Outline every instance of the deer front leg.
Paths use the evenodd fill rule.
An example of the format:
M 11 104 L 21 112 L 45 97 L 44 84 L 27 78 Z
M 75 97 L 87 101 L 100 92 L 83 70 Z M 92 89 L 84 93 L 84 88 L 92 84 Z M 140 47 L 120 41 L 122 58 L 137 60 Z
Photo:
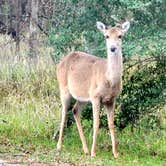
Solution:
M 86 103 L 82 103 L 78 101 L 76 101 L 76 102 L 73 109 L 74 118 L 76 122 L 77 127 L 82 143 L 83 149 L 85 154 L 89 154 L 89 151 L 87 146 L 85 137 L 83 133 L 83 130 L 81 124 L 80 115 L 82 108 Z
M 93 112 L 93 141 L 91 151 L 91 157 L 95 157 L 96 155 L 96 147 L 97 137 L 99 126 L 99 116 L 100 102 L 99 100 L 94 100 L 96 101 L 92 102 Z
M 110 102 L 112 103 L 106 105 L 107 112 L 107 116 L 109 129 L 111 135 L 112 145 L 112 149 L 114 157 L 117 158 L 119 154 L 117 148 L 116 140 L 115 138 L 114 123 L 114 114 L 115 100 L 112 101 L 114 102 Z

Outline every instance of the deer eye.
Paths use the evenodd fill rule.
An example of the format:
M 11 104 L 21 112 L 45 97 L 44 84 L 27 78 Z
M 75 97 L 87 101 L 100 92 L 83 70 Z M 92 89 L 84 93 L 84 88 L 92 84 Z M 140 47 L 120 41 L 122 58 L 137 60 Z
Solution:
M 118 38 L 121 39 L 122 39 L 122 35 L 119 35 Z
M 110 37 L 107 35 L 104 37 L 107 39 Z

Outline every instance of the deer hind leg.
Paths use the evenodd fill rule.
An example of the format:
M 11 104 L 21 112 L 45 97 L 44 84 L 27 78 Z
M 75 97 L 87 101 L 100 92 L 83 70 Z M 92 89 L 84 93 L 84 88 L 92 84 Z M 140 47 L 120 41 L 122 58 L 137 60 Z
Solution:
M 117 145 L 115 136 L 114 125 L 114 112 L 115 104 L 115 100 L 112 101 L 112 102 L 106 105 L 107 114 L 108 124 L 109 130 L 111 135 L 112 145 L 112 149 L 114 157 L 117 158 L 119 154 L 117 149 Z
M 100 102 L 97 98 L 96 100 L 92 102 L 93 112 L 93 141 L 91 151 L 91 156 L 94 157 L 96 156 L 96 147 L 97 137 L 99 126 L 99 116 L 100 106 Z
M 83 133 L 83 129 L 82 129 L 80 117 L 81 111 L 83 107 L 86 103 L 81 102 L 77 101 L 76 100 L 75 106 L 74 104 L 73 111 L 74 117 L 77 127 L 80 137 L 80 138 L 82 142 L 83 149 L 85 154 L 89 154 L 89 151 L 87 146 L 85 137 Z
M 61 98 L 62 108 L 61 121 L 60 128 L 59 137 L 57 145 L 57 150 L 61 150 L 62 144 L 63 131 L 64 129 L 66 119 L 67 111 L 70 105 L 71 96 L 69 92 L 61 92 Z

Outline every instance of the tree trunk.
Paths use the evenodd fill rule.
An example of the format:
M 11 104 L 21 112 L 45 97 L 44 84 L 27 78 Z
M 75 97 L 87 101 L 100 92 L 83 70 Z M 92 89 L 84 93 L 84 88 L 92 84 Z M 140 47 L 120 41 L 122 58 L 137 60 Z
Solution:
M 15 38 L 16 42 L 16 56 L 19 56 L 20 46 L 20 30 L 21 16 L 21 0 L 17 0 L 16 3 L 17 10 L 16 15 L 16 40 Z
M 29 51 L 30 67 L 31 65 L 35 65 L 35 67 L 37 67 L 38 59 L 37 55 L 37 51 L 36 47 L 38 46 L 37 36 L 38 32 L 37 23 L 38 25 L 38 12 L 39 4 L 39 0 L 29 0 L 28 4 L 29 18 Z

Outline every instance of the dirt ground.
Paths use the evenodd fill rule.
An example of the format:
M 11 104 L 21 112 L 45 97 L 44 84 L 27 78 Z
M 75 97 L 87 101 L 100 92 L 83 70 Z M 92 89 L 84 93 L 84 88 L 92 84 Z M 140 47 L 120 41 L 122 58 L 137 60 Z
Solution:
M 57 166 L 61 165 L 66 166 L 75 166 L 75 164 L 65 162 L 59 159 L 53 160 L 55 161 L 46 162 L 34 161 L 30 159 L 22 157 L 22 155 L 19 159 L 18 155 L 14 160 L 13 156 L 10 160 L 9 158 L 12 156 L 8 156 L 7 158 L 9 159 L 3 159 L 2 160 L 0 156 L 0 166 Z
M 0 161 L 0 166 L 21 166 L 25 165 L 36 166 L 47 166 L 54 165 L 58 165 L 58 163 L 50 164 L 46 163 L 36 162 L 24 161 L 26 162 L 11 160 L 13 161 L 1 160 Z
M 0 166 L 57 166 L 61 165 L 66 166 L 76 166 L 76 164 L 61 158 L 60 157 L 59 155 L 56 155 L 54 150 L 42 150 L 35 152 L 37 151 L 32 151 L 31 148 L 27 150 L 27 149 L 18 144 L 19 145 L 13 145 L 13 146 L 9 143 L 0 142 Z M 17 149 L 17 153 L 16 151 Z M 48 159 L 45 159 L 46 158 Z
M 38 162 L 32 161 L 26 161 L 22 162 L 24 161 L 20 161 L 10 160 L 12 161 L 2 160 L 0 158 L 0 166 L 56 166 L 61 165 L 66 166 L 70 166 L 71 164 L 59 162 L 60 161 L 54 161 L 53 163 L 53 161 L 49 163 Z

